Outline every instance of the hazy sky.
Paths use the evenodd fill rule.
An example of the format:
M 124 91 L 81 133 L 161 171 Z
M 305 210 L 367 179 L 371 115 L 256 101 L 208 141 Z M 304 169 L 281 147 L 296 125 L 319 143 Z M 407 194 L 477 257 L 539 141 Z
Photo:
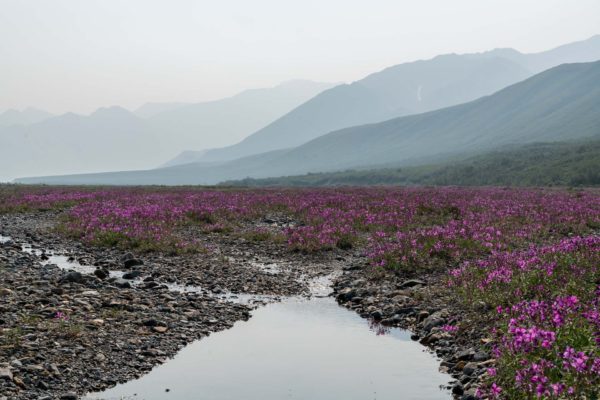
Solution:
M 99 107 L 118 104 L 132 109 L 147 101 L 203 101 L 230 95 L 247 88 L 271 86 L 285 80 L 301 78 L 324 81 L 352 81 L 390 65 L 450 52 L 473 52 L 499 47 L 513 47 L 524 52 L 540 51 L 600 33 L 600 0 L 214 0 L 0 0 L 0 110 L 33 106 L 58 113 L 68 111 L 87 113 Z

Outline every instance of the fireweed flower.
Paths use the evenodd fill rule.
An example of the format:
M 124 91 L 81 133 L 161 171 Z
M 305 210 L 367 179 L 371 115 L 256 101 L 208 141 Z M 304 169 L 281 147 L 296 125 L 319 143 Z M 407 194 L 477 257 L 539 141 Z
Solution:
M 69 320 L 69 316 L 66 314 L 60 311 L 57 311 L 54 316 L 54 319 L 65 322 Z

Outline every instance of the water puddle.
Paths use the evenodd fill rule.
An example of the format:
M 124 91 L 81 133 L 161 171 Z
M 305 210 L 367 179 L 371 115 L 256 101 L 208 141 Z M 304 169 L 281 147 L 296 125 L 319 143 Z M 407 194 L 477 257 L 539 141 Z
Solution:
M 118 399 L 155 400 L 161 399 L 262 400 L 303 399 L 319 400 L 412 399 L 432 400 L 449 398 L 448 393 L 438 388 L 447 383 L 449 377 L 438 372 L 438 362 L 417 343 L 410 340 L 410 333 L 399 329 L 391 329 L 384 335 L 378 335 L 369 328 L 368 322 L 355 313 L 337 305 L 332 298 L 314 298 L 310 300 L 290 299 L 255 310 L 250 321 L 236 323 L 235 327 L 191 344 L 178 353 L 172 360 L 154 369 L 142 378 L 119 385 L 102 393 L 89 394 L 86 399 L 114 400 Z
M 272 275 L 276 275 L 280 273 L 281 273 L 281 269 L 279 265 L 276 263 L 251 262 L 250 262 L 250 265 L 257 268 L 261 271 L 267 274 Z
M 279 296 L 263 295 L 240 293 L 224 292 L 218 293 L 214 293 L 204 290 L 199 286 L 179 285 L 181 284 L 166 283 L 165 286 L 171 291 L 184 293 L 188 292 L 193 293 L 202 293 L 206 295 L 209 295 L 214 298 L 231 302 L 245 304 L 254 304 L 252 303 L 263 304 L 281 300 Z
M 170 291 L 184 293 L 200 293 L 224 301 L 250 305 L 261 305 L 280 300 L 279 296 L 248 294 L 240 294 L 224 291 L 218 293 L 214 293 L 199 286 L 183 285 L 172 283 L 160 282 L 160 285 Z M 92 265 L 86 265 L 81 263 L 77 260 L 70 256 L 58 255 L 49 250 L 34 247 L 28 243 L 18 243 L 21 247 L 22 251 L 31 254 L 37 255 L 40 259 L 41 265 L 55 265 L 62 270 L 79 272 L 83 274 L 93 274 L 97 267 Z M 139 277 L 127 280 L 131 286 L 141 286 L 145 283 L 144 279 L 147 276 L 141 275 Z M 115 270 L 111 270 L 108 277 L 117 279 L 122 278 L 126 271 Z M 6 243 L 12 241 L 11 237 L 0 235 L 0 243 Z

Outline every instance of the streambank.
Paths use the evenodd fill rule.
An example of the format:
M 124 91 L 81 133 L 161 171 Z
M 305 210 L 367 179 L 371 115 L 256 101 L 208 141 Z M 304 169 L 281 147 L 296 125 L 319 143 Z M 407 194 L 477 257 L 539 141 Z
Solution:
M 157 254 L 132 254 L 121 250 L 90 247 L 57 235 L 51 230 L 58 216 L 51 212 L 1 216 L 1 234 L 6 236 L 0 245 L 0 262 L 4 271 L 0 278 L 2 316 L 1 394 L 8 399 L 70 399 L 136 380 L 161 364 L 170 365 L 172 358 L 188 345 L 213 333 L 231 328 L 236 322 L 248 320 L 258 306 L 292 297 L 301 299 L 312 297 L 309 283 L 322 276 L 343 272 L 334 282 L 337 300 L 370 320 L 371 329 L 379 333 L 388 333 L 391 326 L 410 328 L 417 332 L 411 339 L 424 339 L 419 323 L 428 318 L 421 311 L 428 310 L 432 316 L 439 310 L 423 303 L 400 319 L 383 305 L 391 298 L 399 305 L 389 286 L 363 278 L 368 269 L 359 253 L 312 255 L 285 253 L 273 248 L 260 249 L 232 239 L 214 243 L 216 251 L 209 255 L 168 256 Z M 424 376 L 435 376 L 430 387 L 414 398 L 448 398 L 448 392 L 440 391 L 440 384 L 446 389 L 449 378 L 437 373 L 434 360 L 426 353 L 429 361 L 414 371 Z M 437 352 L 444 360 L 441 371 L 455 373 L 458 363 L 448 364 L 462 346 L 442 333 L 438 340 L 422 344 L 447 343 L 445 352 Z M 476 385 L 469 380 L 455 385 L 455 397 L 470 398 Z M 416 358 L 393 353 L 395 362 L 411 365 Z M 394 384 L 411 385 L 396 373 L 390 393 L 401 390 Z M 430 285 L 418 284 L 401 288 L 416 294 Z M 377 368 L 363 364 L 362 372 L 364 378 Z M 463 361 L 469 361 L 481 356 L 469 351 Z M 423 352 L 419 344 L 410 342 L 412 351 Z M 415 295 L 413 303 L 424 302 L 420 295 Z M 350 353 L 341 351 L 338 358 L 342 360 Z M 368 290 L 361 295 L 348 295 L 352 290 L 359 294 L 361 290 Z M 363 322 L 360 329 L 368 330 L 369 323 Z M 437 321 L 431 333 L 439 333 Z M 410 335 L 404 331 L 402 338 L 406 342 Z M 432 388 L 436 395 L 425 394 Z M 368 299 L 370 290 L 376 299 Z

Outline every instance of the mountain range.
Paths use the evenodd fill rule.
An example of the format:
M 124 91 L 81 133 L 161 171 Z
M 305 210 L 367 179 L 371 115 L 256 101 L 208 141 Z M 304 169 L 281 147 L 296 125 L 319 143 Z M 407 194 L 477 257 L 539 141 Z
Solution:
M 400 64 L 370 75 L 356 82 L 337 86 L 323 92 L 232 146 L 193 153 L 187 151 L 187 156 L 179 160 L 170 161 L 170 166 L 181 161 L 225 161 L 273 150 L 295 147 L 334 130 L 364 124 L 378 122 L 401 116 L 425 112 L 470 101 L 494 92 L 549 68 L 566 63 L 595 61 L 600 59 L 600 34 L 587 40 L 573 43 L 540 53 L 524 54 L 512 49 L 498 49 L 482 53 L 461 55 L 453 54 L 439 56 L 432 59 Z
M 29 107 L 21 111 L 12 109 L 7 110 L 1 113 L 0 114 L 0 128 L 18 125 L 30 125 L 36 123 L 41 122 L 54 116 L 48 112 L 31 107 Z
M 215 101 L 183 105 L 164 110 L 149 116 L 146 120 L 153 134 L 169 138 L 169 146 L 174 149 L 207 148 L 227 144 L 235 143 L 241 140 L 251 132 L 261 128 L 324 90 L 329 89 L 333 84 L 303 80 L 296 80 L 286 82 L 271 88 L 254 89 L 244 91 L 234 96 Z M 148 111 L 150 105 L 146 105 L 145 110 Z M 139 116 L 142 108 L 136 112 Z
M 148 104 L 141 107 L 133 113 L 119 107 L 103 108 L 88 116 L 69 113 L 55 117 L 37 110 L 29 109 L 22 112 L 5 112 L 0 117 L 0 181 L 13 179 L 17 176 L 63 174 L 78 172 L 93 172 L 156 167 L 188 147 L 234 143 L 246 133 L 266 124 L 332 85 L 325 83 L 298 80 L 284 83 L 272 88 L 249 90 L 222 100 L 192 104 L 178 103 Z
M 192 163 L 154 170 L 25 179 L 19 181 L 28 183 L 107 184 L 213 184 L 221 181 L 249 177 L 258 178 L 326 171 L 333 171 L 356 167 L 400 166 L 425 164 L 465 155 L 471 155 L 492 150 L 500 146 L 544 142 L 576 140 L 600 135 L 600 61 L 587 63 L 565 64 L 550 69 L 484 97 L 466 103 L 437 110 L 339 130 L 326 134 L 294 148 L 274 150 L 220 163 Z

